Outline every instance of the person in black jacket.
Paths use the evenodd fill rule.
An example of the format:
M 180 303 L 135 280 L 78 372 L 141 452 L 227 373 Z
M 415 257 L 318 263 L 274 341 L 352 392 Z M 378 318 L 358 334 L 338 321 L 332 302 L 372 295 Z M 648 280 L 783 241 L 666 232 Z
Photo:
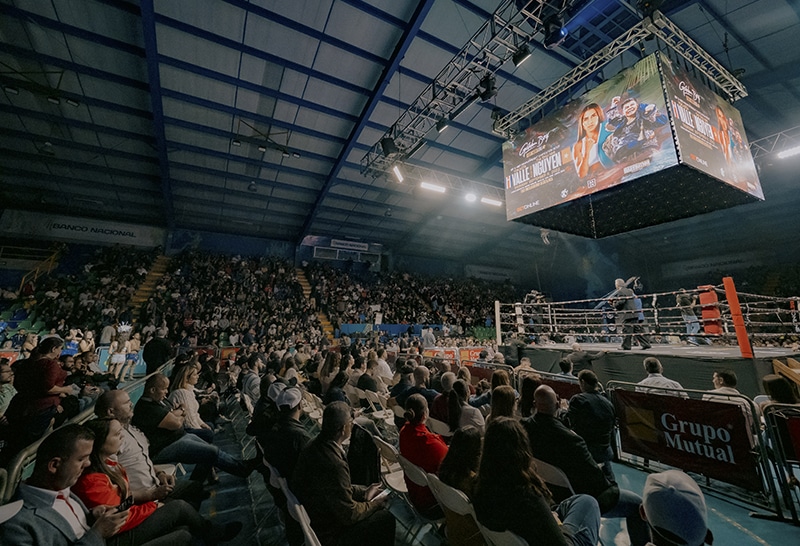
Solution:
M 609 481 L 615 481 L 611 463 L 613 456 L 611 441 L 616 419 L 615 411 L 613 405 L 603 392 L 596 374 L 589 370 L 583 370 L 578 374 L 579 384 L 582 392 L 572 397 L 569 402 L 569 408 L 564 417 L 565 423 L 585 441 L 588 449 L 594 460 L 598 465 L 602 465 L 602 469 Z
M 635 295 L 632 289 L 628 288 L 623 279 L 615 279 L 616 294 L 612 300 L 612 305 L 618 312 L 617 317 L 617 321 L 622 323 L 623 331 L 623 335 L 622 350 L 630 350 L 634 339 L 638 342 L 642 349 L 649 349 L 651 345 L 647 337 L 642 334 L 642 329 L 638 321 L 638 316 L 635 301 Z

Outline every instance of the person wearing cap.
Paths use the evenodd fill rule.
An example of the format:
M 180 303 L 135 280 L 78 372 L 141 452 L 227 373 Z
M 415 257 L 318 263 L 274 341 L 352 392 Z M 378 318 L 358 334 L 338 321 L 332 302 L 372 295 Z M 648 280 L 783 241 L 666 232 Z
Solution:
M 299 420 L 302 414 L 300 403 L 302 399 L 302 391 L 296 387 L 291 387 L 280 390 L 276 399 L 276 405 L 279 411 L 277 423 L 264 436 L 262 446 L 266 460 L 280 472 L 282 476 L 287 477 L 292 476 L 297 459 L 304 446 L 311 440 L 311 436 Z
M 385 507 L 389 496 L 377 496 L 381 489 L 379 484 L 364 486 L 352 484 L 345 451 L 342 444 L 350 437 L 353 425 L 352 410 L 345 402 L 333 402 L 324 409 L 321 432 L 302 449 L 289 484 L 290 488 L 296 495 L 307 511 L 313 528 L 323 546 L 366 544 L 373 546 L 394 546 L 396 519 Z
M 648 546 L 699 546 L 713 543 L 713 535 L 708 528 L 707 519 L 707 508 L 702 491 L 692 478 L 680 470 L 669 470 L 664 472 L 649 475 L 645 483 L 640 511 L 641 518 L 648 524 L 651 540 Z
M 253 409 L 251 419 L 246 428 L 246 433 L 257 438 L 262 445 L 266 442 L 265 436 L 272 428 L 278 419 L 278 410 L 276 404 L 277 399 L 279 395 L 287 386 L 283 381 L 277 379 L 270 375 L 265 375 L 260 384 L 260 396 Z

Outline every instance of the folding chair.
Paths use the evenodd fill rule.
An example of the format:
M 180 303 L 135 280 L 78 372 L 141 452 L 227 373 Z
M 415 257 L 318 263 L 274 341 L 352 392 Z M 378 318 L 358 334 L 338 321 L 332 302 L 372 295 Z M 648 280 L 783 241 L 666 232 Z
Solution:
M 305 546 L 322 546 L 311 525 L 310 517 L 302 505 L 288 487 L 287 483 L 284 479 L 282 482 L 282 490 L 287 500 L 287 509 L 292 518 L 300 523 L 305 539 Z
M 575 493 L 569 480 L 565 473 L 559 468 L 543 461 L 534 458 L 534 462 L 538 473 L 545 483 L 564 489 L 568 490 L 571 496 L 575 494 Z
M 423 469 L 407 460 L 402 455 L 398 455 L 398 460 L 405 476 L 412 482 L 417 485 L 423 487 L 429 487 L 427 475 Z M 430 525 L 435 532 L 441 536 L 442 534 L 440 529 L 445 520 L 443 516 L 439 518 L 431 518 L 421 513 L 409 501 L 409 504 L 412 508 L 416 517 L 420 522 L 420 526 L 412 536 L 416 539 L 417 535 L 424 529 L 426 525 Z M 408 528 L 408 534 L 411 534 L 411 528 Z
M 479 528 L 486 542 L 491 546 L 529 546 L 528 542 L 512 532 L 507 530 L 500 532 L 491 530 L 478 523 Z
M 449 437 L 453 435 L 453 432 L 450 431 L 450 427 L 445 423 L 437 419 L 429 417 L 426 422 L 429 429 L 433 432 L 442 436 Z
M 482 535 L 472 503 L 467 496 L 463 492 L 444 483 L 434 474 L 428 473 L 427 476 L 429 486 L 435 497 L 445 511 L 446 519 L 449 511 L 459 516 L 472 519 L 475 524 L 475 535 Z M 449 522 L 448 524 L 448 535 L 449 533 Z
M 399 455 L 396 448 L 381 438 L 373 436 L 373 440 L 381 456 L 382 468 L 382 481 L 387 488 L 400 495 L 404 498 L 407 493 L 407 487 L 404 478 L 404 474 L 399 462 Z

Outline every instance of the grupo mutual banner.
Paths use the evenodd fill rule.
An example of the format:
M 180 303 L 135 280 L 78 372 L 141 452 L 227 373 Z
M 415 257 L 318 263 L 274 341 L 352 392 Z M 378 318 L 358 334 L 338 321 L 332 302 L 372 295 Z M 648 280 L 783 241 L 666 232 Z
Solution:
M 649 56 L 537 122 L 513 139 L 504 143 L 503 154 L 507 219 L 511 220 L 618 185 L 675 165 L 678 159 L 670 128 L 665 98 L 660 76 L 657 56 Z

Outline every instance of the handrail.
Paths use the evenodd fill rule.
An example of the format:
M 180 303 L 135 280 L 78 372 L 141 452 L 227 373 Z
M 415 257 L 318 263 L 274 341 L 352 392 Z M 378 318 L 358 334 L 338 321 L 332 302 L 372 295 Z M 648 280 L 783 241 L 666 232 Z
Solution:
M 55 268 L 57 260 L 61 257 L 61 250 L 55 250 L 51 255 L 38 263 L 36 265 L 32 270 L 24 274 L 20 282 L 19 289 L 22 290 L 22 289 L 28 281 L 34 281 L 39 278 L 40 274 L 48 274 Z M 42 271 L 45 269 L 46 267 L 46 271 Z
M 39 446 L 46 436 L 45 436 L 24 448 L 11 460 L 6 469 L 8 477 L 4 490 L 0 488 L 0 505 L 5 504 L 9 501 L 22 477 L 24 472 L 35 459 L 36 453 Z M 172 368 L 174 358 L 163 365 L 155 372 L 130 383 L 126 383 L 122 390 L 130 393 L 144 384 L 148 378 L 156 373 L 163 373 Z M 91 419 L 94 413 L 94 403 L 64 424 L 70 424 L 74 423 L 81 424 Z

